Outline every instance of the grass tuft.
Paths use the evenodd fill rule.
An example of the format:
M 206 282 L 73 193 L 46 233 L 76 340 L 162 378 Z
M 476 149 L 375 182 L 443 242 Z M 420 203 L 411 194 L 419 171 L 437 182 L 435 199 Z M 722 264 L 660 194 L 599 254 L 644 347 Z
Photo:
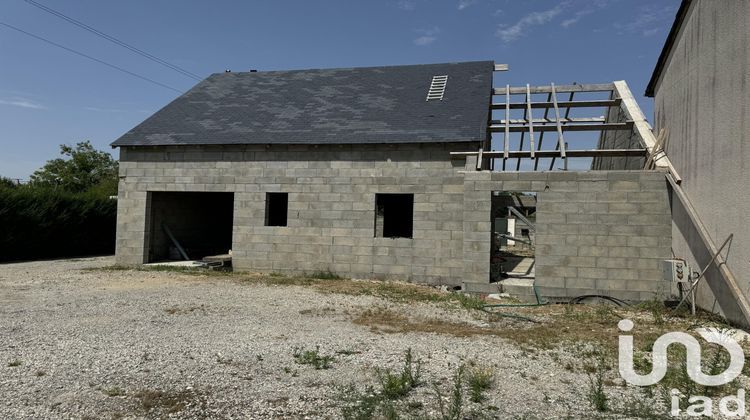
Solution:
M 472 366 L 467 370 L 466 378 L 469 390 L 470 401 L 477 403 L 481 403 L 485 399 L 484 392 L 490 389 L 494 383 L 494 370 L 490 367 L 476 366 Z
M 320 355 L 318 346 L 313 350 L 305 350 L 299 347 L 295 347 L 293 351 L 293 357 L 298 364 L 312 365 L 317 370 L 327 369 L 331 368 L 332 362 L 335 360 L 333 356 L 327 355 Z
M 330 271 L 331 270 L 327 270 L 325 271 L 318 271 L 314 272 L 308 276 L 305 277 L 307 277 L 315 279 L 326 280 L 341 280 L 344 278 L 337 274 Z
M 122 389 L 118 387 L 113 387 L 103 390 L 104 394 L 110 397 L 114 397 L 121 396 L 125 395 L 125 391 Z
M 405 354 L 404 363 L 401 372 L 395 374 L 388 370 L 378 370 L 378 379 L 382 389 L 380 394 L 386 399 L 391 400 L 401 398 L 409 394 L 411 390 L 420 385 L 421 367 L 421 363 L 419 360 L 415 361 L 410 347 Z

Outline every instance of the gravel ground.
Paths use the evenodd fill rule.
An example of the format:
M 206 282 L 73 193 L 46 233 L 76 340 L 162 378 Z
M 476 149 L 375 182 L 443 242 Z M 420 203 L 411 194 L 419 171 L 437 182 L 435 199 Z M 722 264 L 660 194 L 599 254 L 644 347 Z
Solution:
M 544 352 L 532 353 L 501 337 L 488 335 L 458 336 L 430 333 L 382 333 L 352 322 L 353 316 L 369 309 L 382 308 L 412 317 L 449 320 L 487 326 L 486 320 L 463 309 L 429 303 L 407 304 L 390 302 L 376 297 L 321 293 L 310 287 L 242 283 L 229 277 L 194 276 L 171 272 L 83 270 L 114 264 L 110 257 L 0 265 L 0 418 L 341 418 L 344 390 L 349 384 L 361 391 L 369 384 L 375 385 L 376 368 L 401 369 L 407 348 L 421 361 L 423 384 L 396 405 L 397 410 L 417 417 L 438 416 L 436 386 L 448 399 L 457 367 L 470 361 L 494 368 L 496 380 L 482 404 L 465 401 L 463 410 L 469 417 L 510 418 L 588 418 L 595 415 L 586 396 L 589 380 L 585 373 L 566 370 L 559 358 Z M 335 356 L 331 369 L 321 370 L 294 362 L 294 348 L 314 349 L 318 345 L 320 354 Z M 610 396 L 615 399 L 631 398 L 639 394 L 627 387 L 611 387 Z M 513 328 L 518 321 L 507 320 L 506 328 Z

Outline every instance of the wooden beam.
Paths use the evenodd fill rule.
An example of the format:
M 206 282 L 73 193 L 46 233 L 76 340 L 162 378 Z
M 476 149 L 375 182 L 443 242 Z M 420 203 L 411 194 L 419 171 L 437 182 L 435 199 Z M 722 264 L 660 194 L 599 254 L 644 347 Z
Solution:
M 566 101 L 558 102 L 558 106 L 561 108 L 578 107 L 590 107 L 594 108 L 601 107 L 609 107 L 620 106 L 622 101 L 619 97 L 614 99 L 604 100 L 592 100 L 570 101 Z M 554 104 L 550 102 L 536 102 L 532 104 L 532 108 L 553 108 Z M 526 108 L 526 102 L 520 103 L 509 103 L 509 109 L 522 109 Z M 491 109 L 504 109 L 506 104 L 493 103 L 491 105 Z
M 560 119 L 560 123 L 590 123 L 605 122 L 607 118 L 603 117 L 572 118 L 566 118 L 564 117 Z M 535 123 L 542 124 L 551 124 L 556 122 L 555 119 L 547 118 L 536 118 L 532 121 Z M 511 119 L 507 121 L 510 124 L 524 124 L 528 123 L 528 119 Z M 501 125 L 506 123 L 505 118 L 500 120 L 490 120 L 490 125 Z
M 647 155 L 647 149 L 590 149 L 588 150 L 566 150 L 566 157 L 570 158 L 589 157 L 628 157 L 633 156 L 642 157 Z M 543 150 L 533 152 L 537 158 L 560 157 L 560 150 Z M 531 151 L 527 150 L 521 151 L 509 151 L 509 158 L 531 158 Z M 500 151 L 483 151 L 483 158 L 491 158 L 502 157 L 504 152 Z M 471 152 L 451 152 L 451 157 L 454 158 L 470 156 L 475 156 L 479 153 L 476 151 Z
M 530 158 L 535 159 L 534 152 L 535 154 L 534 137 L 533 116 L 531 106 L 531 98 L 530 87 L 527 83 L 526 90 L 526 102 L 528 115 L 527 117 L 529 121 L 528 128 L 529 132 L 530 152 Z
M 508 71 L 509 69 L 508 64 L 494 64 L 494 71 Z
M 606 92 L 613 91 L 615 87 L 614 83 L 606 83 L 604 84 L 584 84 L 562 85 L 556 86 L 556 90 L 558 93 L 579 92 Z M 539 93 L 551 93 L 551 86 L 536 86 L 529 88 L 530 93 L 534 94 Z M 525 94 L 527 90 L 525 87 L 511 87 L 509 94 Z M 505 89 L 497 89 L 498 88 L 492 90 L 494 95 L 506 95 Z
M 629 130 L 633 128 L 633 122 L 626 122 L 622 123 L 589 124 L 565 125 L 561 126 L 561 131 L 597 131 L 620 130 Z M 556 131 L 558 127 L 549 125 L 545 126 L 517 125 L 515 126 L 509 126 L 508 128 L 510 132 L 524 132 L 531 128 L 538 132 Z M 490 132 L 500 132 L 504 130 L 504 126 L 490 126 L 489 128 Z
M 550 161 L 549 170 L 551 171 L 553 170 L 556 158 L 554 156 Z M 572 108 L 568 107 L 565 112 L 565 117 L 563 118 L 568 119 Z M 572 102 L 574 98 L 575 92 L 570 92 L 568 100 L 568 102 Z M 568 167 L 567 162 L 567 160 L 563 160 L 563 165 L 564 163 L 563 169 L 567 171 Z M 556 144 L 556 149 L 559 150 L 561 146 L 560 144 Z M 563 143 L 562 146 L 567 148 L 567 143 Z
M 542 150 L 543 142 L 545 131 L 541 131 L 539 135 L 539 140 L 537 146 L 537 150 Z M 543 120 L 548 120 L 548 115 L 551 108 L 544 108 Z M 538 170 L 538 166 L 541 159 L 534 159 L 534 171 Z M 551 91 L 547 96 L 547 102 L 551 101 L 552 95 Z M 528 122 L 533 124 L 533 120 Z
M 628 119 L 634 121 L 634 130 L 639 136 L 644 147 L 652 154 L 656 146 L 656 139 L 653 133 L 650 125 L 646 120 L 644 116 L 625 81 L 614 81 L 616 95 L 622 100 L 622 109 Z M 654 160 L 654 166 L 668 169 L 677 184 L 680 184 L 682 180 L 668 157 L 665 154 Z
M 509 130 L 510 112 L 509 106 L 510 100 L 510 95 L 506 95 L 505 119 L 504 126 L 505 130 L 504 131 L 504 143 L 503 170 L 505 170 L 506 160 L 507 162 L 508 157 L 510 138 Z M 506 85 L 506 89 L 509 91 L 510 88 L 509 85 Z
M 557 101 L 555 87 L 553 82 L 551 85 L 551 94 L 553 102 L 555 115 L 555 119 L 556 127 L 558 135 L 558 147 L 560 151 L 560 155 L 561 159 L 566 159 L 566 151 L 562 127 L 560 119 L 559 107 Z
M 480 147 L 478 151 L 477 159 L 477 163 L 476 168 L 478 171 L 482 169 L 483 151 L 484 150 Z

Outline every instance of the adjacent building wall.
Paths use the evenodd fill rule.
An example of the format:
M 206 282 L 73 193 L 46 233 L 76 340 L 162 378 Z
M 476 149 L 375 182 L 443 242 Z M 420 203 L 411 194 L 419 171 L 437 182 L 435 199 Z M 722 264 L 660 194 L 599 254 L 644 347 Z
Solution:
M 750 89 L 750 1 L 693 0 L 655 89 L 655 130 L 668 129 L 667 154 L 683 180 L 682 185 L 718 247 L 731 233 L 734 237 L 727 255 L 727 265 L 739 282 L 740 288 L 747 293 L 750 283 L 747 271 L 750 260 L 750 226 L 747 213 L 750 206 L 750 148 L 748 141 L 750 117 Z M 691 261 L 694 270 L 700 270 L 711 258 L 682 208 L 674 208 L 673 248 L 676 255 Z M 730 320 L 744 320 L 714 268 L 706 274 L 707 283 L 699 288 L 698 303 L 704 308 L 722 310 Z
M 490 226 L 491 191 L 537 192 L 536 225 L 536 285 L 543 296 L 561 299 L 590 294 L 603 294 L 627 300 L 647 300 L 666 297 L 670 291 L 670 284 L 662 280 L 661 261 L 670 257 L 671 223 L 667 182 L 663 173 L 655 171 L 529 172 L 467 172 L 464 184 L 464 279 L 467 289 L 481 291 L 497 291 L 497 285 L 489 284 Z
M 463 162 L 450 161 L 450 152 L 474 149 L 479 146 L 464 144 L 293 146 L 230 146 L 134 148 L 125 147 L 121 149 L 117 252 L 117 262 L 123 264 L 142 264 L 148 252 L 144 248 L 149 230 L 148 191 L 234 191 L 233 265 L 240 269 L 264 271 L 295 272 L 326 270 L 353 277 L 394 277 L 428 283 L 459 284 L 463 273 L 463 176 L 457 172 L 464 169 Z M 414 193 L 413 238 L 375 238 L 375 193 Z M 289 192 L 288 227 L 264 226 L 266 192 Z

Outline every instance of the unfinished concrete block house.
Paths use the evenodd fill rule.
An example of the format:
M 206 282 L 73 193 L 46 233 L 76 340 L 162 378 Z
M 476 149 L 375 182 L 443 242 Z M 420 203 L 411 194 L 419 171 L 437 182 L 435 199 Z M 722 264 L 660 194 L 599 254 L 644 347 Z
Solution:
M 657 150 L 654 136 L 625 82 L 515 87 L 492 83 L 506 67 L 489 61 L 460 63 L 298 71 L 226 72 L 210 76 L 114 142 L 120 149 L 120 181 L 118 203 L 117 263 L 130 264 L 231 253 L 235 269 L 288 273 L 326 270 L 357 278 L 396 278 L 419 282 L 460 286 L 472 292 L 496 292 L 533 283 L 545 298 L 565 300 L 578 295 L 603 294 L 627 300 L 645 300 L 672 294 L 671 284 L 663 279 L 661 261 L 671 257 L 672 226 L 667 179 L 669 161 Z

